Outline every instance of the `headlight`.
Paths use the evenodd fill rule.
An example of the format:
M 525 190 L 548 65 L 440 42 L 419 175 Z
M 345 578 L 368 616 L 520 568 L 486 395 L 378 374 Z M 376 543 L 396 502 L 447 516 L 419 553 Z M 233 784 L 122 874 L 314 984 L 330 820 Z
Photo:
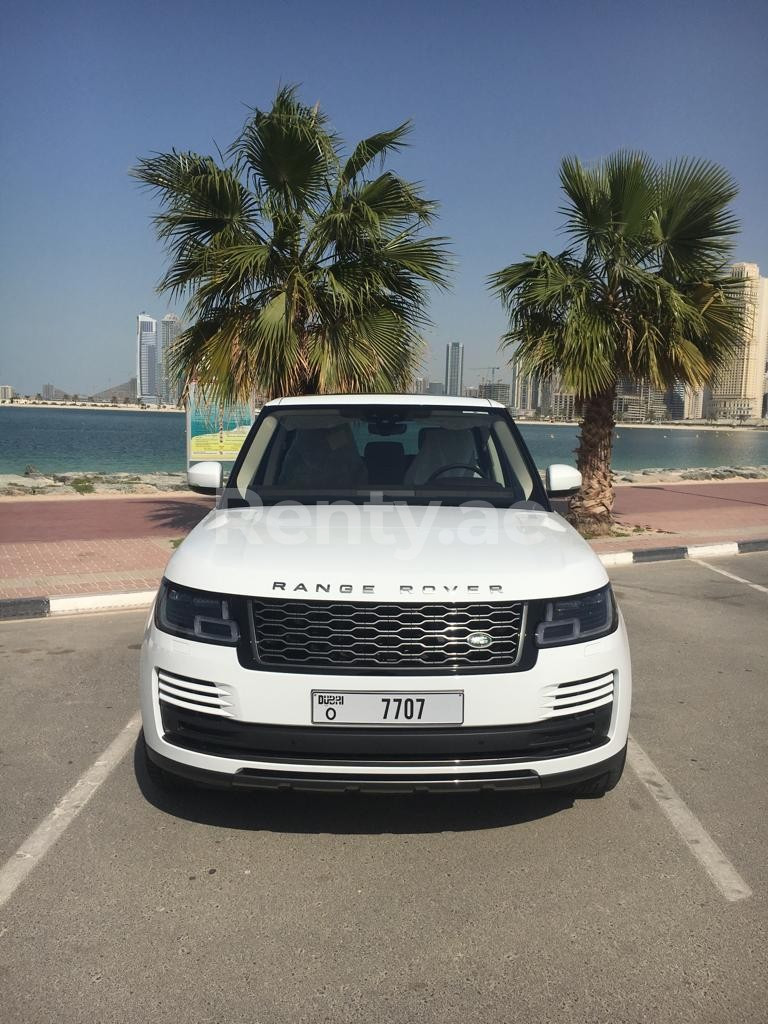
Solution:
M 584 594 L 555 600 L 546 605 L 545 619 L 536 628 L 536 640 L 540 647 L 563 645 L 586 641 L 610 634 L 617 626 L 617 610 L 610 583 L 601 589 Z
M 156 605 L 155 622 L 158 629 L 177 636 L 206 642 L 234 645 L 239 639 L 238 625 L 232 618 L 229 599 L 214 594 L 180 587 L 164 580 L 159 591 Z

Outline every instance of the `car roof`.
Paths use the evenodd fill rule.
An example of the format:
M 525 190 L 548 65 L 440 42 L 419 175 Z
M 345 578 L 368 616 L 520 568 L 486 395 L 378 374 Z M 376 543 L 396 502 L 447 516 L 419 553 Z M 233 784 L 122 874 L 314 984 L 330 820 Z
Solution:
M 281 406 L 365 405 L 428 406 L 470 408 L 504 408 L 503 404 L 487 398 L 473 398 L 412 394 L 355 394 L 331 395 L 323 394 L 278 398 L 266 403 L 264 407 Z

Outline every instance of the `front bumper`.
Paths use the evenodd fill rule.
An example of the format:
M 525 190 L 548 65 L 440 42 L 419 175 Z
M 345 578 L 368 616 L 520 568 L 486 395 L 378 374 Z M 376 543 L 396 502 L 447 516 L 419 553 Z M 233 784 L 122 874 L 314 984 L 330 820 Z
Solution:
M 141 706 L 148 757 L 168 772 L 218 786 L 281 789 L 392 791 L 560 788 L 602 775 L 621 759 L 627 738 L 631 697 L 631 668 L 623 621 L 612 635 L 589 643 L 540 651 L 534 667 L 528 671 L 476 675 L 392 676 L 386 683 L 392 690 L 463 689 L 465 696 L 465 722 L 455 730 L 431 729 L 413 730 L 384 728 L 359 730 L 357 746 L 353 729 L 312 726 L 310 719 L 311 689 L 381 690 L 382 676 L 343 676 L 343 686 L 331 675 L 254 671 L 241 666 L 233 649 L 179 639 L 158 631 L 149 621 L 141 658 Z M 537 746 L 533 739 L 543 730 L 556 735 L 565 711 L 554 709 L 552 694 L 561 686 L 606 675 L 613 677 L 613 702 L 601 708 L 600 732 L 586 750 L 570 744 Z M 214 734 L 220 726 L 221 742 L 187 742 L 172 725 L 177 709 L 159 701 L 158 672 L 214 684 L 227 710 L 222 715 L 206 714 Z
M 319 772 L 313 770 L 291 771 L 244 767 L 235 773 L 212 771 L 167 758 L 147 746 L 147 755 L 157 766 L 174 775 L 211 787 L 229 789 L 291 790 L 321 792 L 374 792 L 378 793 L 457 792 L 478 792 L 486 790 L 535 790 L 562 789 L 600 776 L 619 767 L 625 758 L 623 749 L 604 761 L 571 771 L 540 775 L 528 768 L 494 772 L 488 771 L 466 774 L 460 773 L 416 774 L 403 769 L 400 774 L 385 775 Z

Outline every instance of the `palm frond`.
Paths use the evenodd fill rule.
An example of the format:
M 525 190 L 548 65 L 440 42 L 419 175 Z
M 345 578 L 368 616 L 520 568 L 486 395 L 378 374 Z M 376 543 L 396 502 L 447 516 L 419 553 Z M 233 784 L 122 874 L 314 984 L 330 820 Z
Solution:
M 326 390 L 389 390 L 405 386 L 421 360 L 424 345 L 418 331 L 428 322 L 426 311 L 429 288 L 446 288 L 450 261 L 445 238 L 421 236 L 422 228 L 433 218 L 437 205 L 423 194 L 421 187 L 383 168 L 374 178 L 368 174 L 374 164 L 403 147 L 410 123 L 364 138 L 342 166 L 341 144 L 321 110 L 301 103 L 295 86 L 279 90 L 270 110 L 253 109 L 225 159 L 173 151 L 140 161 L 133 173 L 160 200 L 154 228 L 169 252 L 169 263 L 159 288 L 187 300 L 185 316 L 191 326 L 179 337 L 172 353 L 173 367 L 180 378 L 223 400 L 248 399 L 256 392 L 271 396 Z
M 562 211 L 572 247 L 556 256 L 543 252 L 493 273 L 487 281 L 507 312 L 510 327 L 500 341 L 526 373 L 559 374 L 564 384 L 584 400 L 613 388 L 619 376 L 647 380 L 662 390 L 678 380 L 697 387 L 711 379 L 731 357 L 743 329 L 738 283 L 723 276 L 723 260 L 730 252 L 736 222 L 728 206 L 735 194 L 734 182 L 724 170 L 704 160 L 681 160 L 657 168 L 644 153 L 620 152 L 588 168 L 573 156 L 563 160 L 559 177 L 567 201 Z
M 380 249 L 380 256 L 391 265 L 442 290 L 448 287 L 448 278 L 447 273 L 450 263 L 448 248 L 448 239 L 444 237 L 436 237 L 414 238 L 402 235 L 397 238 L 386 242 Z
M 738 188 L 730 175 L 723 169 L 709 161 L 684 159 L 669 163 L 658 170 L 657 187 L 659 199 L 656 224 L 661 268 L 666 275 L 683 279 L 697 276 L 702 278 L 719 273 L 732 251 L 739 225 L 729 206 L 738 193 Z
M 412 129 L 411 121 L 407 121 L 393 129 L 377 133 L 362 140 L 357 144 L 342 169 L 340 177 L 340 184 L 344 186 L 349 184 L 378 158 L 380 160 L 392 152 L 400 150 L 406 145 L 405 139 Z
M 187 246 L 208 243 L 223 236 L 231 242 L 247 236 L 259 237 L 258 205 L 230 168 L 219 167 L 211 157 L 174 152 L 140 160 L 130 173 L 151 190 L 160 202 L 161 212 L 153 218 L 158 239 L 166 243 L 172 256 L 183 254 Z
M 246 123 L 230 150 L 238 166 L 246 171 L 248 179 L 266 191 L 268 200 L 279 208 L 306 210 L 326 197 L 328 176 L 338 165 L 338 138 L 328 130 L 326 117 L 316 108 L 311 108 L 298 101 L 295 87 L 280 89 L 270 111 L 256 109 Z

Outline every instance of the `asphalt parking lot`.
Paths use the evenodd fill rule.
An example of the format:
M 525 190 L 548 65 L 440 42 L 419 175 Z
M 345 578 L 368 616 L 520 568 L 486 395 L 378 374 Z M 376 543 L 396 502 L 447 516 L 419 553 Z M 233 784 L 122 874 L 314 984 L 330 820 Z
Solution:
M 179 1021 L 203 1024 L 297 1024 L 305 1022 L 639 1022 L 766 1022 L 768 999 L 768 784 L 768 554 L 714 560 L 637 565 L 611 572 L 630 632 L 634 666 L 633 761 L 618 788 L 603 800 L 576 802 L 560 796 L 516 795 L 380 797 L 213 793 L 163 798 L 134 766 L 132 741 L 115 767 L 95 764 L 136 715 L 138 655 L 144 612 L 10 623 L 0 625 L 0 1009 L 3 1024 Z M 80 779 L 57 841 L 30 851 L 28 839 Z M 71 807 L 90 793 L 94 796 L 75 817 Z

